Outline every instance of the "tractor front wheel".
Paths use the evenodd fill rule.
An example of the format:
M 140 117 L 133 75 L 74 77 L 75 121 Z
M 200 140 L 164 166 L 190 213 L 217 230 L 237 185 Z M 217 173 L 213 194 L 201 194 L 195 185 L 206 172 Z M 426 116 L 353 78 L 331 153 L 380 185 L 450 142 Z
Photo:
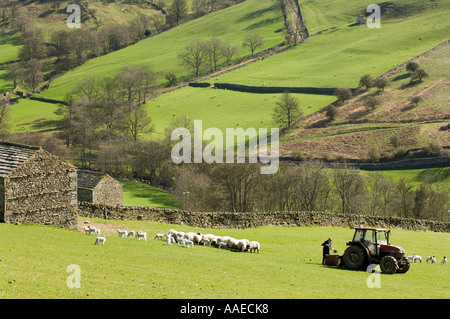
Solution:
M 391 274 L 395 273 L 398 269 L 398 265 L 397 261 L 394 257 L 390 256 L 386 256 L 382 258 L 380 262 L 380 267 L 383 273 L 390 274 Z
M 352 245 L 348 247 L 344 253 L 343 257 L 343 261 L 346 267 L 347 267 L 354 270 L 363 268 L 364 263 L 366 258 L 365 259 L 365 254 L 362 248 L 354 245 Z

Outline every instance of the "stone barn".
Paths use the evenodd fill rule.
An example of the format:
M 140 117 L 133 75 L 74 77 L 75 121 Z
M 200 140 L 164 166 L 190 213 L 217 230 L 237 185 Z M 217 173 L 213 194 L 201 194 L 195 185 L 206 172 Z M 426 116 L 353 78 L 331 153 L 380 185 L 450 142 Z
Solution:
M 123 206 L 123 186 L 109 175 L 104 173 L 82 170 L 78 170 L 78 201 L 110 206 Z
M 11 143 L 0 141 L 0 222 L 13 223 L 21 223 L 26 222 L 72 228 L 77 228 L 77 180 L 76 167 L 64 161 L 39 147 Z

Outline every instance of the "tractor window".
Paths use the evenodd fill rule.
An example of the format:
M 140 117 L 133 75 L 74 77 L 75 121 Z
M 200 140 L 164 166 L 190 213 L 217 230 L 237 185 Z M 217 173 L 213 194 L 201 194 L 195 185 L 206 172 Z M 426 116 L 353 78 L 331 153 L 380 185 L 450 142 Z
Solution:
M 365 231 L 361 230 L 356 230 L 354 236 L 353 241 L 358 242 L 360 242 L 364 237 L 364 235 Z
M 385 232 L 378 232 L 377 235 L 377 240 L 378 244 L 387 244 L 387 233 Z
M 367 244 L 371 243 L 375 243 L 376 242 L 375 233 L 374 231 L 365 231 L 364 237 L 363 239 Z

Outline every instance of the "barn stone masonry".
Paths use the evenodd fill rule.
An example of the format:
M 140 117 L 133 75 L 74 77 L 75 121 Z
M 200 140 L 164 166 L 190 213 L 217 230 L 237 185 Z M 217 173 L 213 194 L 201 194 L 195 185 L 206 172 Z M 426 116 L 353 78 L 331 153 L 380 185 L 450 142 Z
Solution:
M 113 178 L 107 174 L 98 172 L 83 170 L 78 170 L 77 176 L 78 178 L 78 201 L 111 206 L 123 206 L 123 186 Z
M 271 225 L 278 226 L 313 226 L 346 227 L 351 228 L 362 225 L 368 227 L 373 227 L 424 231 L 445 232 L 450 232 L 450 223 L 426 220 L 416 220 L 394 217 L 381 217 L 334 213 L 312 212 L 273 212 L 269 213 L 261 212 L 238 213 L 224 212 L 192 212 L 179 210 L 142 207 L 111 207 L 86 203 L 79 203 L 79 215 L 84 217 L 93 218 L 99 218 L 113 220 L 142 220 L 206 228 L 247 228 Z
M 76 168 L 39 147 L 9 143 L 0 141 L 0 222 L 13 223 L 21 223 L 26 222 L 70 228 L 77 228 L 77 179 Z

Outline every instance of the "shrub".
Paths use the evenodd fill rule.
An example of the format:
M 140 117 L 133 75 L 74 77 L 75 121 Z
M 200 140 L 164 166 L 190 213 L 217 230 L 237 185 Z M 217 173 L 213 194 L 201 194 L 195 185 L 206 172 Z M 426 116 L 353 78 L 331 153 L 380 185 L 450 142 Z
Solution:
M 348 100 L 352 98 L 352 92 L 350 88 L 339 88 L 335 90 L 334 95 L 340 100 L 338 101 L 343 101 Z
M 365 100 L 364 105 L 370 107 L 371 109 L 375 109 L 377 106 L 381 104 L 381 102 L 378 98 L 371 96 Z
M 371 75 L 367 74 L 366 74 L 362 76 L 361 77 L 359 83 L 359 87 L 366 87 L 364 88 L 368 89 L 374 86 L 374 81 Z
M 419 64 L 415 62 L 408 62 L 406 66 L 406 70 L 410 72 L 410 73 L 415 72 L 418 68 L 419 70 Z
M 338 116 L 339 112 L 339 110 L 334 106 L 332 105 L 327 108 L 326 115 L 328 118 L 328 119 L 332 121 L 333 120 Z

